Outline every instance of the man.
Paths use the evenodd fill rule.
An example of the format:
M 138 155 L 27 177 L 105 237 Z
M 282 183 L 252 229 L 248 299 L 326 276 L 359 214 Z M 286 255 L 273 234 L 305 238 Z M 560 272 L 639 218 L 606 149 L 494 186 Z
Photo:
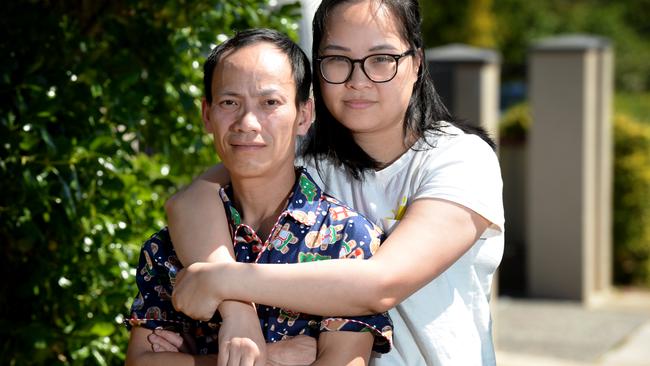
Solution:
M 296 136 L 307 133 L 312 120 L 313 101 L 309 98 L 310 76 L 308 60 L 299 48 L 285 36 L 275 31 L 262 29 L 242 32 L 214 49 L 204 64 L 204 85 L 206 95 L 202 102 L 202 116 L 206 129 L 213 134 L 215 148 L 230 175 L 231 185 L 219 191 L 231 228 L 237 262 L 288 263 L 339 258 L 368 258 L 378 248 L 381 231 L 361 216 L 324 194 L 305 171 L 294 167 Z M 221 318 L 227 316 L 227 309 L 221 306 L 213 319 L 204 323 L 190 319 L 171 306 L 171 295 L 177 273 L 182 267 L 176 256 L 167 230 L 163 229 L 144 244 L 136 279 L 140 292 L 132 307 L 128 325 L 132 328 L 126 364 L 188 364 L 215 363 Z M 387 352 L 390 347 L 391 323 L 386 314 L 349 318 L 323 318 L 257 304 L 257 315 L 265 342 L 276 342 L 302 335 L 318 338 L 318 363 L 340 365 L 368 359 L 371 351 Z M 230 354 L 229 364 L 254 364 L 254 356 L 243 354 Z M 163 328 L 183 335 L 156 330 Z M 225 351 L 219 356 L 225 364 Z M 269 359 L 274 355 L 269 345 Z

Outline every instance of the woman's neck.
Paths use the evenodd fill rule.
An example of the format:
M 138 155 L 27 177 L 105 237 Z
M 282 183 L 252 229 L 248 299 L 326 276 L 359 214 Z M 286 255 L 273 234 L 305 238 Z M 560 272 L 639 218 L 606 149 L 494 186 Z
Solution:
M 404 154 L 415 142 L 416 139 L 411 132 L 408 138 L 405 139 L 401 124 L 398 129 L 394 129 L 376 132 L 358 133 L 354 133 L 353 137 L 356 143 L 371 157 L 375 160 L 380 163 L 380 168 L 383 168 L 391 164 Z

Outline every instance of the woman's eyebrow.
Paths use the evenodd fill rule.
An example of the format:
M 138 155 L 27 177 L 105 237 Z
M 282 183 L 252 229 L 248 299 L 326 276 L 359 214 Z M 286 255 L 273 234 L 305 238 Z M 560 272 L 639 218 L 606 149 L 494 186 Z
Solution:
M 397 50 L 397 48 L 392 45 L 388 44 L 382 44 L 371 47 L 367 50 L 370 52 L 388 50 Z M 348 52 L 352 50 L 348 47 L 341 46 L 336 44 L 330 44 L 323 47 L 322 51 L 329 50 L 348 51 Z
M 374 46 L 369 49 L 369 51 L 375 51 L 392 50 L 397 50 L 397 48 L 392 45 L 388 44 L 383 44 L 375 46 Z
M 340 46 L 335 44 L 331 44 L 326 46 L 322 49 L 323 51 L 327 50 L 331 50 L 346 51 L 351 51 L 351 49 L 346 47 Z

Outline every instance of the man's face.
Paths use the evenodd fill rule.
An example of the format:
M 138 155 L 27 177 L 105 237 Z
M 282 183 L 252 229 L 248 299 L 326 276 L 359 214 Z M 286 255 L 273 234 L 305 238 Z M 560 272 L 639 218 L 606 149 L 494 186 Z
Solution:
M 311 101 L 300 106 L 296 105 L 296 88 L 289 59 L 283 52 L 270 43 L 262 42 L 224 53 L 215 69 L 212 84 L 213 101 L 209 104 L 203 100 L 203 119 L 207 130 L 213 134 L 216 149 L 224 164 L 233 178 L 242 178 L 263 177 L 276 173 L 289 164 L 293 168 L 295 136 L 305 134 L 311 122 Z

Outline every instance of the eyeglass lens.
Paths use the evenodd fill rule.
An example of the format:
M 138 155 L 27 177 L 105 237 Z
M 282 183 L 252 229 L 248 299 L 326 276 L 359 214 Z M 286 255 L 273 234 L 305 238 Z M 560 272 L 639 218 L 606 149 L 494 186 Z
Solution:
M 353 70 L 353 63 L 360 62 L 362 70 L 369 79 L 375 82 L 384 82 L 392 79 L 396 75 L 398 61 L 395 57 L 391 55 L 378 54 L 369 56 L 361 60 L 353 62 L 352 60 L 344 56 L 337 56 L 325 57 L 322 59 L 320 67 L 322 75 L 327 81 L 334 83 L 342 83 L 348 80 Z

